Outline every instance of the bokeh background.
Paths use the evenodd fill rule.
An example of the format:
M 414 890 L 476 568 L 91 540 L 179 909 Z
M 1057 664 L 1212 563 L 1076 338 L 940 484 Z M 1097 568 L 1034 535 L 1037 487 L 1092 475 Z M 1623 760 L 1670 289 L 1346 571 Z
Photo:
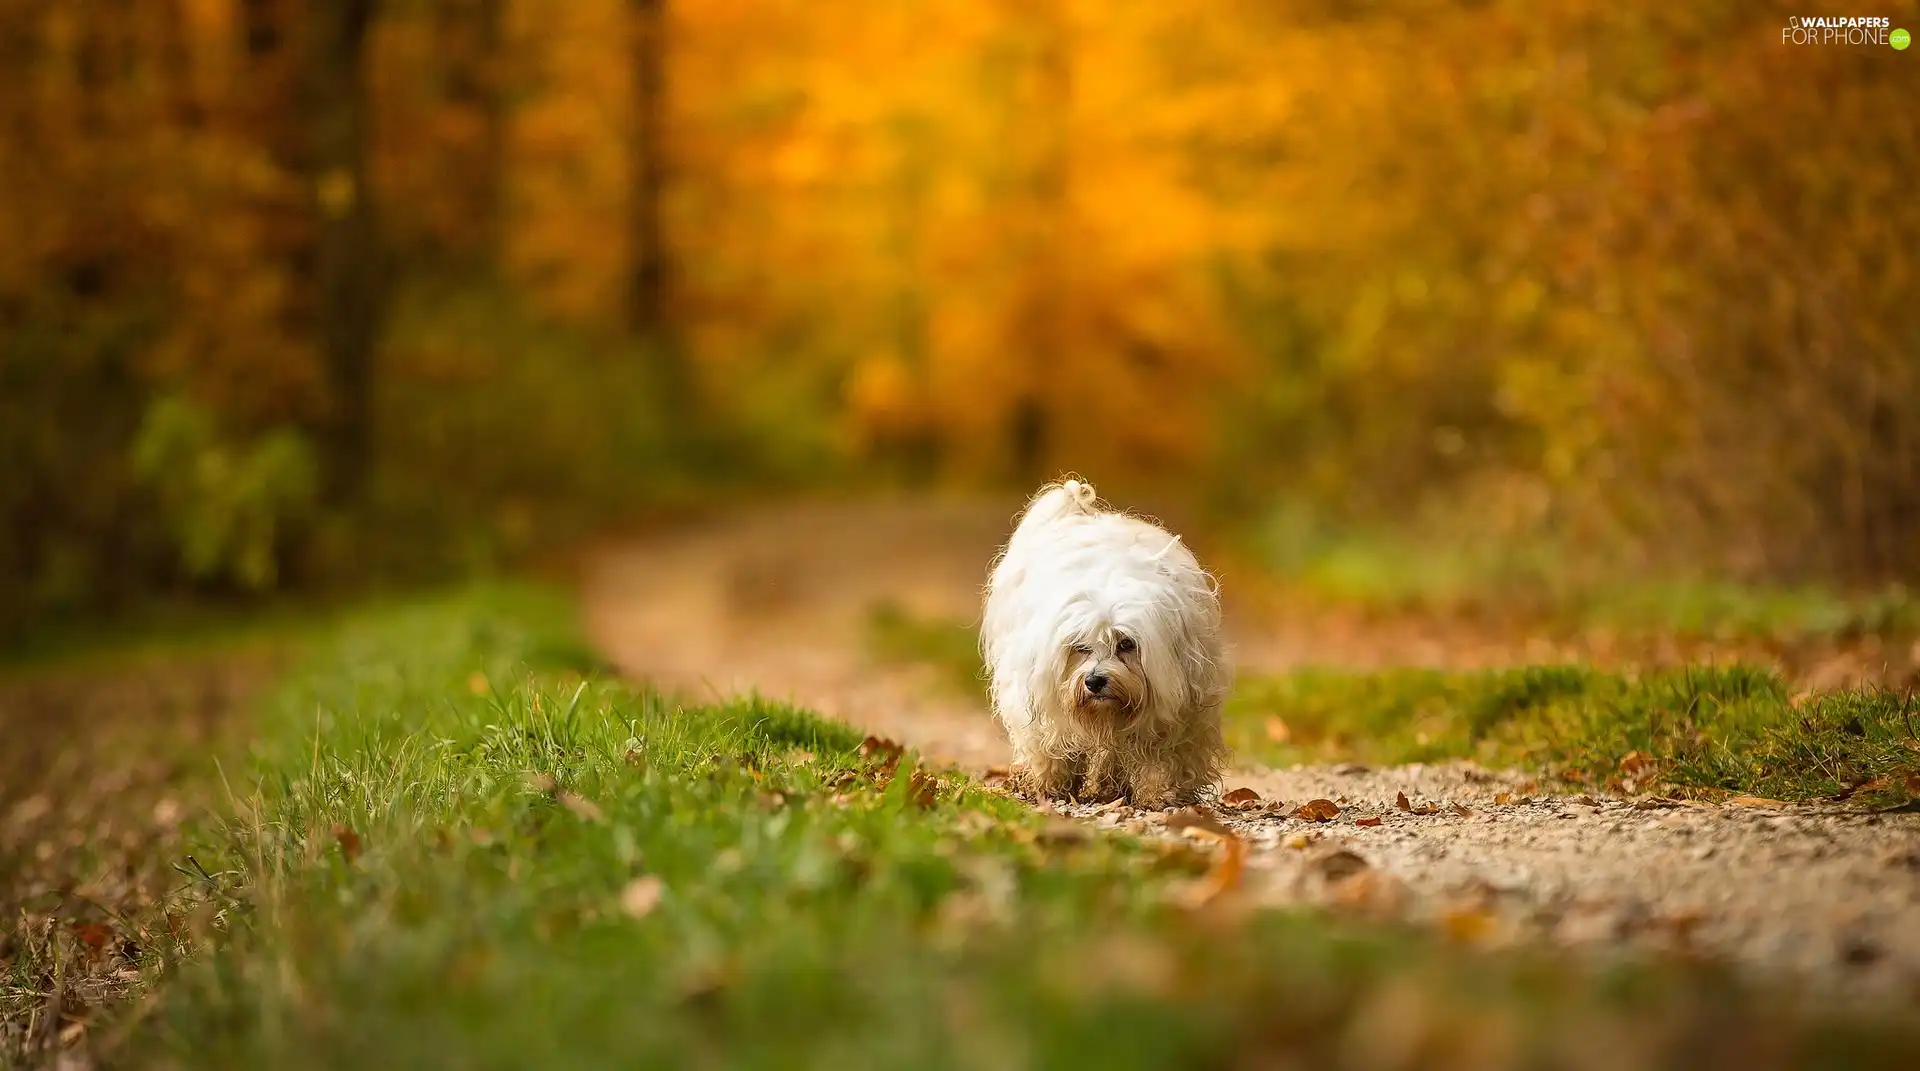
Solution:
M 1437 585 L 1464 571 L 1511 594 L 1657 574 L 1870 590 L 1920 574 L 1920 51 L 1781 44 L 1786 7 L 1731 1 L 905 0 L 857 4 L 752 0 L 0 0 L 0 637 L 167 600 L 218 600 L 434 579 L 540 555 L 608 525 L 743 496 L 903 487 L 1012 489 L 1075 469 L 1116 499 L 1213 525 L 1283 572 L 1355 531 L 1401 546 L 1457 549 Z M 1874 12 L 1920 30 L 1913 0 L 1883 0 Z

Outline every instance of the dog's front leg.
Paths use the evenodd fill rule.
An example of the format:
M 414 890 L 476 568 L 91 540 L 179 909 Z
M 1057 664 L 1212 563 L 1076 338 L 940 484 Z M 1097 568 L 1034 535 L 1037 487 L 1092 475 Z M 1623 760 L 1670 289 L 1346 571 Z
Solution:
M 1136 767 L 1131 774 L 1131 802 L 1134 807 L 1147 810 L 1161 810 L 1175 803 L 1175 789 L 1169 769 L 1154 762 Z
M 1078 771 L 1075 762 L 1045 754 L 1034 754 L 1016 763 L 1014 773 L 1015 779 L 1038 798 L 1070 799 Z
M 1096 750 L 1088 757 L 1086 774 L 1079 795 L 1081 801 L 1105 803 L 1118 798 L 1126 792 L 1126 785 L 1123 770 L 1111 751 Z

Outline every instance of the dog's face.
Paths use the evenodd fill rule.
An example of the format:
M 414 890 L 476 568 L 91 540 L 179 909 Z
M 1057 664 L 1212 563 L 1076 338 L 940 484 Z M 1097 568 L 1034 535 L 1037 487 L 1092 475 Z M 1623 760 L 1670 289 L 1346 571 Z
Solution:
M 1109 729 L 1124 729 L 1148 703 L 1148 681 L 1139 640 L 1127 631 L 1111 627 L 1092 635 L 1076 638 L 1065 653 L 1062 686 L 1070 698 L 1069 707 L 1087 724 Z

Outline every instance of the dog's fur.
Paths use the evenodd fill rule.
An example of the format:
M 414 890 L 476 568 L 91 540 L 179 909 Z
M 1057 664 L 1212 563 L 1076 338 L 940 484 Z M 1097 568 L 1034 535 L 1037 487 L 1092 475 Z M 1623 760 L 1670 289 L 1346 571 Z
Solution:
M 1192 801 L 1214 785 L 1225 753 L 1219 715 L 1233 678 L 1222 644 L 1218 587 L 1178 537 L 1149 522 L 1102 508 L 1091 485 L 1070 479 L 1043 488 L 1033 498 L 991 571 L 981 635 L 982 652 L 991 675 L 992 704 L 1014 747 L 1014 783 L 1038 796 L 1106 801 L 1126 795 L 1135 806 L 1157 808 Z

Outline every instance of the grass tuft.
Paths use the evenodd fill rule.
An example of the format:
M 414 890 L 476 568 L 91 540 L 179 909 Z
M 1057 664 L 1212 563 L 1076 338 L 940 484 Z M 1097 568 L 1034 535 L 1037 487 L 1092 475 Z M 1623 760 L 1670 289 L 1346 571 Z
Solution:
M 1341 760 L 1392 763 L 1471 758 L 1493 765 L 1531 767 L 1573 784 L 1621 790 L 1666 789 L 1700 794 L 1745 793 L 1795 800 L 1845 796 L 1867 802 L 1898 802 L 1920 794 L 1920 721 L 1910 697 L 1880 689 L 1790 697 L 1782 679 L 1770 671 L 1741 665 L 1654 671 L 1639 676 L 1568 665 L 1470 672 L 1411 669 L 1366 673 L 1314 670 L 1242 681 L 1228 709 L 1229 740 L 1241 755 L 1270 764 Z

